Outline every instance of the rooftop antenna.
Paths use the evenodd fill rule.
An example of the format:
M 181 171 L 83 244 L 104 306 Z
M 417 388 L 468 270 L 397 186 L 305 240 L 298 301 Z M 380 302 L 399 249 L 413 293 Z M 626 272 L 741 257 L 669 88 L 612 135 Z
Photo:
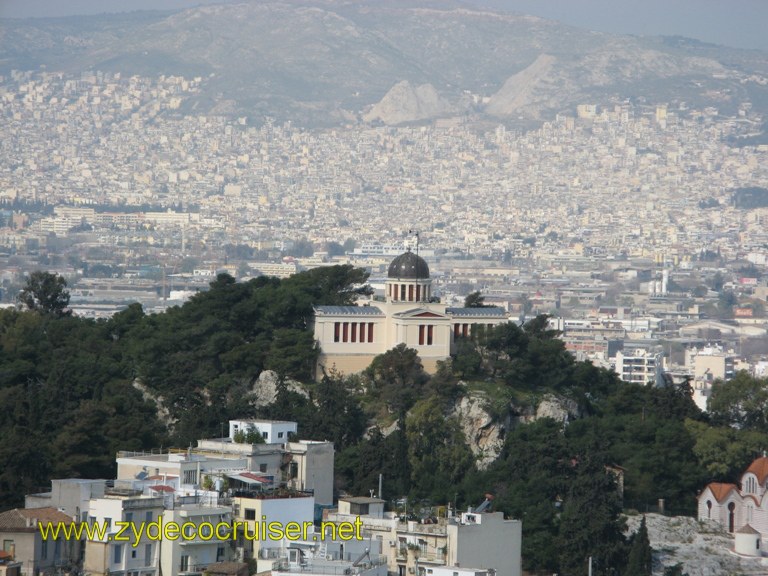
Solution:
M 418 257 L 419 253 L 419 231 L 409 230 L 408 233 L 411 234 L 415 235 L 416 239 L 416 254 Z

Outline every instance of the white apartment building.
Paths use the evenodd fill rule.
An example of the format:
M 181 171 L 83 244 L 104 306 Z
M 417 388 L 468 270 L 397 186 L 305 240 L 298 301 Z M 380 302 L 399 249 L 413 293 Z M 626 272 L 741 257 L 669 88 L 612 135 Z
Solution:
M 353 521 L 359 517 L 363 524 L 363 535 L 366 540 L 379 543 L 387 560 L 390 574 L 401 576 L 412 574 L 426 576 L 432 570 L 458 566 L 471 567 L 473 571 L 495 571 L 496 576 L 521 576 L 522 521 L 505 519 L 502 512 L 466 512 L 457 517 L 439 518 L 434 522 L 401 521 L 393 512 L 381 513 L 378 499 L 351 498 L 344 504 L 340 501 L 339 510 L 327 513 L 327 520 L 336 523 Z M 372 515 L 363 515 L 353 510 L 355 504 L 363 504 L 367 499 Z M 348 510 L 352 513 L 341 513 Z
M 288 435 L 297 431 L 296 423 L 283 421 L 253 420 L 232 420 L 229 425 L 229 437 L 199 440 L 197 448 L 174 452 L 162 453 L 133 452 L 121 451 L 117 456 L 118 471 L 117 478 L 121 480 L 144 480 L 150 477 L 158 477 L 157 484 L 162 484 L 162 477 L 178 477 L 178 488 L 184 490 L 200 490 L 209 480 L 219 491 L 225 485 L 230 485 L 232 489 L 257 487 L 269 489 L 282 485 L 295 490 L 313 492 L 317 505 L 329 505 L 333 503 L 333 477 L 335 450 L 332 442 L 299 440 L 288 442 Z M 263 444 L 234 443 L 235 433 L 252 425 L 258 429 L 268 442 Z
M 203 506 L 196 504 L 183 504 L 170 509 L 166 509 L 163 514 L 163 524 L 174 522 L 183 527 L 187 522 L 195 525 L 194 529 L 190 526 L 186 528 L 185 537 L 174 540 L 164 538 L 160 543 L 160 574 L 171 574 L 181 576 L 202 576 L 210 564 L 231 560 L 233 556 L 233 548 L 229 541 L 218 538 L 215 529 L 218 524 L 224 522 L 231 524 L 232 512 L 230 506 Z M 214 527 L 214 531 L 209 530 L 206 522 Z
M 626 382 L 657 386 L 661 386 L 664 384 L 663 377 L 663 356 L 661 352 L 657 352 L 641 349 L 629 349 L 624 351 L 617 351 L 615 358 L 615 372 Z
M 107 525 L 107 530 L 104 538 L 87 539 L 85 545 L 85 559 L 83 569 L 86 574 L 100 575 L 105 574 L 124 576 L 153 576 L 158 574 L 159 543 L 149 538 L 145 531 L 138 540 L 127 542 L 113 540 L 121 529 L 117 522 L 127 522 L 136 524 L 156 522 L 162 517 L 164 511 L 163 498 L 144 497 L 138 491 L 128 490 L 108 490 L 105 496 L 90 501 L 88 522 L 93 525 Z

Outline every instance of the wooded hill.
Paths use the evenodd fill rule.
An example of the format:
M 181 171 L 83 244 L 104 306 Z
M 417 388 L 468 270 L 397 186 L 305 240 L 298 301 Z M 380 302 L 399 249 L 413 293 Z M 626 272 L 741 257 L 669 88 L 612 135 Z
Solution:
M 401 345 L 380 356 L 364 374 L 348 377 L 330 373 L 319 384 L 310 380 L 317 351 L 310 328 L 313 305 L 349 305 L 364 288 L 366 273 L 348 266 L 335 266 L 298 274 L 288 279 L 260 278 L 241 283 L 220 274 L 207 291 L 162 314 L 146 315 L 137 304 L 102 322 L 70 316 L 57 298 L 23 298 L 30 310 L 0 310 L 0 403 L 6 410 L 0 426 L 0 509 L 21 505 L 25 494 L 48 488 L 51 477 L 114 477 L 116 451 L 190 445 L 198 438 L 220 436 L 221 424 L 232 418 L 264 417 L 298 421 L 300 438 L 332 440 L 336 444 L 337 489 L 366 495 L 383 472 L 389 495 L 432 504 L 477 505 L 486 491 L 495 494 L 494 508 L 523 521 L 524 567 L 568 574 L 582 573 L 574 561 L 589 554 L 600 559 L 598 573 L 623 566 L 629 547 L 619 515 L 622 508 L 643 510 L 663 497 L 672 512 L 694 514 L 696 493 L 710 480 L 732 481 L 768 443 L 768 383 L 740 373 L 732 382 L 716 385 L 708 416 L 697 409 L 686 386 L 656 388 L 622 383 L 614 374 L 573 359 L 542 316 L 521 327 L 509 324 L 475 335 L 432 377 L 423 372 L 416 352 Z M 502 419 L 512 403 L 533 405 L 548 392 L 574 401 L 583 417 L 567 423 L 544 419 L 509 430 L 500 457 L 485 470 L 479 470 L 452 408 L 469 391 L 485 391 L 491 409 Z M 271 405 L 258 406 L 251 391 L 261 371 L 272 370 L 278 375 L 277 394 Z M 623 503 L 606 468 L 618 466 L 625 470 Z M 288 379 L 298 381 L 305 394 L 288 385 Z

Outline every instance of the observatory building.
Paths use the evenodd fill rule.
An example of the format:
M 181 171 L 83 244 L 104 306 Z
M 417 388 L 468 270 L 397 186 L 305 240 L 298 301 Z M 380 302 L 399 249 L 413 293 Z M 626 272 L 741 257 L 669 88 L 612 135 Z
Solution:
M 433 297 L 429 268 L 425 260 L 409 250 L 395 258 L 389 265 L 384 300 L 363 300 L 356 306 L 315 306 L 314 336 L 320 347 L 320 354 L 316 374 L 319 379 L 325 371 L 333 369 L 346 374 L 359 372 L 368 367 L 374 357 L 387 351 L 401 343 L 416 350 L 426 371 L 434 374 L 438 361 L 448 358 L 460 339 L 470 337 L 478 327 L 490 327 L 508 322 L 505 310 L 498 307 L 466 308 L 449 308 Z

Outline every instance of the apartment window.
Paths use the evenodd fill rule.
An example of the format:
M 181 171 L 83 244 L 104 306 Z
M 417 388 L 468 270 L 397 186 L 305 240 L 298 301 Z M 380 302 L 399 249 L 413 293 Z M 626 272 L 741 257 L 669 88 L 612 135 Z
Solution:
M 104 521 L 104 523 L 106 526 L 108 532 L 111 526 L 111 518 L 105 518 Z
M 180 559 L 180 571 L 185 572 L 189 570 L 189 556 L 187 555 L 182 555 Z
M 125 515 L 125 522 L 129 523 L 133 521 L 133 512 L 126 512 Z
M 266 431 L 262 433 L 262 435 L 265 440 L 268 440 L 268 432 Z
M 148 523 L 152 521 L 153 519 L 153 512 L 151 511 L 147 511 L 145 515 L 145 521 Z
M 15 551 L 14 540 L 4 540 L 3 543 L 3 551 L 9 553 L 13 555 L 14 551 Z
M 147 567 L 148 566 L 152 565 L 152 544 L 146 544 L 145 547 L 144 563 Z
M 46 558 L 47 560 L 48 548 L 48 541 L 44 539 L 43 541 L 42 539 L 41 555 L 41 559 L 45 560 Z
M 119 545 L 114 545 L 113 550 L 113 563 L 118 564 L 121 562 L 122 558 L 122 545 L 118 544 Z
M 216 562 L 222 562 L 224 559 L 225 550 L 224 546 L 217 546 Z
M 277 436 L 278 436 L 279 439 L 284 437 L 284 432 L 278 432 Z M 265 469 L 264 471 L 266 471 Z
M 259 466 L 259 471 L 263 473 L 267 472 L 267 464 L 265 463 L 260 463 Z M 281 432 L 280 434 L 282 434 Z
M 295 480 L 298 476 L 298 463 L 296 462 L 291 462 L 290 465 L 290 478 Z
M 136 559 L 138 556 L 138 551 L 134 548 L 135 549 L 131 549 L 131 557 L 132 559 Z
M 244 511 L 244 518 L 247 520 L 255 520 L 256 516 L 255 511 L 255 509 L 251 509 L 247 508 Z

